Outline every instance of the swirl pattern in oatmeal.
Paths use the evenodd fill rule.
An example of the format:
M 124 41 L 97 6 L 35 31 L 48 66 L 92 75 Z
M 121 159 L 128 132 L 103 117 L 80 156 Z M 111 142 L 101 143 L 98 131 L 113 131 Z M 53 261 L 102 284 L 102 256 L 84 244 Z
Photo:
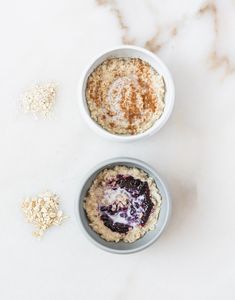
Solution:
M 133 135 L 144 132 L 153 125 L 156 120 L 160 118 L 163 112 L 165 105 L 164 99 L 165 95 L 165 86 L 163 77 L 146 62 L 138 58 L 111 58 L 106 60 L 93 71 L 88 78 L 86 89 L 86 98 L 92 119 L 105 129 L 114 134 Z

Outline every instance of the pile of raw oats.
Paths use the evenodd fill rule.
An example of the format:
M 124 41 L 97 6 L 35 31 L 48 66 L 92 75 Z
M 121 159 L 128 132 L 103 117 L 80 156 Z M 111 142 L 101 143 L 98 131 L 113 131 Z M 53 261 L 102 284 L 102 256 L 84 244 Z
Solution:
M 21 206 L 23 212 L 28 222 L 34 225 L 37 229 L 33 232 L 33 236 L 40 238 L 44 233 L 47 229 L 54 225 L 58 225 L 62 224 L 65 219 L 67 218 L 59 208 L 59 197 L 54 193 L 47 191 L 37 196 L 29 198 L 24 199 Z
M 20 99 L 20 104 L 22 109 L 24 113 L 29 113 L 33 115 L 37 118 L 44 118 L 48 117 L 52 110 L 54 106 L 56 97 L 56 91 L 57 85 L 54 83 L 48 83 L 44 84 L 38 84 L 34 85 L 25 91 L 22 95 Z

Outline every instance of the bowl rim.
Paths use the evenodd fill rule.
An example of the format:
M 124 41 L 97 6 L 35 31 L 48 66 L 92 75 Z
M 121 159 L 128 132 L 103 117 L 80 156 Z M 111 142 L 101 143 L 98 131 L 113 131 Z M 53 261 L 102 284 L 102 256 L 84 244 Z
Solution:
M 130 254 L 138 252 L 143 250 L 150 246 L 159 239 L 163 232 L 166 228 L 169 222 L 170 217 L 172 212 L 172 200 L 166 182 L 162 178 L 157 171 L 148 164 L 141 160 L 135 158 L 127 157 L 116 157 L 101 162 L 96 165 L 88 171 L 81 182 L 79 186 L 79 191 L 74 203 L 75 216 L 79 226 L 84 234 L 88 240 L 92 242 L 92 244 L 105 251 L 110 253 L 119 254 Z M 124 163 L 123 162 L 136 164 L 137 168 L 145 167 L 150 173 L 154 175 L 154 179 L 156 178 L 160 183 L 163 190 L 166 196 L 165 200 L 167 204 L 166 215 L 163 223 L 160 229 L 154 237 L 146 243 L 134 249 L 122 250 L 113 249 L 101 244 L 96 240 L 92 238 L 85 228 L 81 220 L 79 209 L 80 202 L 84 200 L 81 199 L 81 193 L 83 188 L 87 181 L 94 173 L 98 171 L 102 168 L 111 164 L 116 163 L 120 163 Z
M 144 48 L 136 46 L 128 45 L 120 45 L 105 50 L 101 52 L 97 55 L 91 59 L 83 71 L 78 84 L 78 102 L 81 114 L 83 118 L 89 127 L 95 132 L 99 135 L 110 140 L 114 141 L 125 142 L 129 142 L 139 140 L 151 136 L 161 129 L 165 125 L 169 118 L 172 113 L 174 105 L 175 99 L 175 88 L 173 79 L 171 74 L 167 66 L 157 55 L 150 51 Z M 168 85 L 167 88 L 170 94 L 168 101 L 168 109 L 163 111 L 162 116 L 157 120 L 156 120 L 152 126 L 142 133 L 134 135 L 120 135 L 111 133 L 105 129 L 92 119 L 88 111 L 86 99 L 84 96 L 84 86 L 86 85 L 87 79 L 86 80 L 87 75 L 92 68 L 95 63 L 103 56 L 107 55 L 112 52 L 120 50 L 127 50 L 132 51 L 141 52 L 148 56 L 152 59 L 155 60 L 161 71 L 163 78 L 167 78 Z

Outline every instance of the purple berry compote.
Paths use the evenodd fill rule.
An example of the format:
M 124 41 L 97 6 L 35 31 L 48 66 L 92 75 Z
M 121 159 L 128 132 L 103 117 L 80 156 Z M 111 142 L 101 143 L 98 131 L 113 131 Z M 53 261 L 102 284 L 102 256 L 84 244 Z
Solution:
M 112 230 L 112 231 L 122 233 L 126 233 L 132 228 L 138 225 L 144 226 L 148 219 L 153 207 L 153 203 L 151 200 L 149 187 L 147 182 L 136 179 L 132 176 L 119 174 L 114 178 L 113 178 L 107 183 L 107 187 L 104 194 L 105 199 L 107 199 L 108 204 L 106 205 L 101 204 L 99 207 L 101 220 L 105 223 L 103 224 Z

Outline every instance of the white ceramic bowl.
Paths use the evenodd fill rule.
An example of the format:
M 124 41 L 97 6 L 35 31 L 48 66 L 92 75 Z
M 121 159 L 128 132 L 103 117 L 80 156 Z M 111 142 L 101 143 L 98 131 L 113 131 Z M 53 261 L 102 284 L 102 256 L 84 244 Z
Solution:
M 165 64 L 154 54 L 146 49 L 134 46 L 119 46 L 104 52 L 99 55 L 94 59 L 92 61 L 85 70 L 79 84 L 78 97 L 79 95 L 79 104 L 81 113 L 87 123 L 94 131 L 100 135 L 113 141 L 127 142 L 134 141 L 150 136 L 160 130 L 167 121 L 172 111 L 174 104 L 175 92 L 174 85 L 171 74 Z M 104 129 L 97 123 L 91 118 L 89 110 L 87 104 L 85 92 L 86 90 L 87 80 L 89 76 L 97 66 L 110 57 L 134 57 L 139 58 L 149 63 L 159 74 L 163 76 L 165 83 L 166 88 L 165 99 L 165 107 L 162 116 L 157 120 L 155 122 L 151 128 L 142 133 L 134 135 L 123 135 L 113 134 Z
M 133 158 L 120 157 L 118 158 L 114 158 L 103 162 L 94 167 L 86 176 L 81 184 L 78 197 L 75 202 L 75 212 L 76 218 L 79 224 L 81 229 L 91 242 L 100 248 L 109 252 L 120 254 L 128 254 L 132 253 L 137 252 L 146 248 L 155 242 L 160 236 L 164 230 L 167 224 L 170 217 L 171 209 L 171 199 L 167 188 L 165 183 L 154 169 L 144 162 Z M 160 192 L 162 196 L 162 200 L 161 207 L 158 220 L 155 229 L 148 232 L 140 239 L 132 243 L 118 242 L 119 243 L 112 242 L 108 242 L 103 239 L 90 227 L 88 219 L 83 206 L 84 200 L 91 185 L 99 173 L 103 170 L 107 168 L 112 168 L 118 165 L 123 165 L 129 167 L 135 167 L 145 171 L 148 174 L 154 179 Z

